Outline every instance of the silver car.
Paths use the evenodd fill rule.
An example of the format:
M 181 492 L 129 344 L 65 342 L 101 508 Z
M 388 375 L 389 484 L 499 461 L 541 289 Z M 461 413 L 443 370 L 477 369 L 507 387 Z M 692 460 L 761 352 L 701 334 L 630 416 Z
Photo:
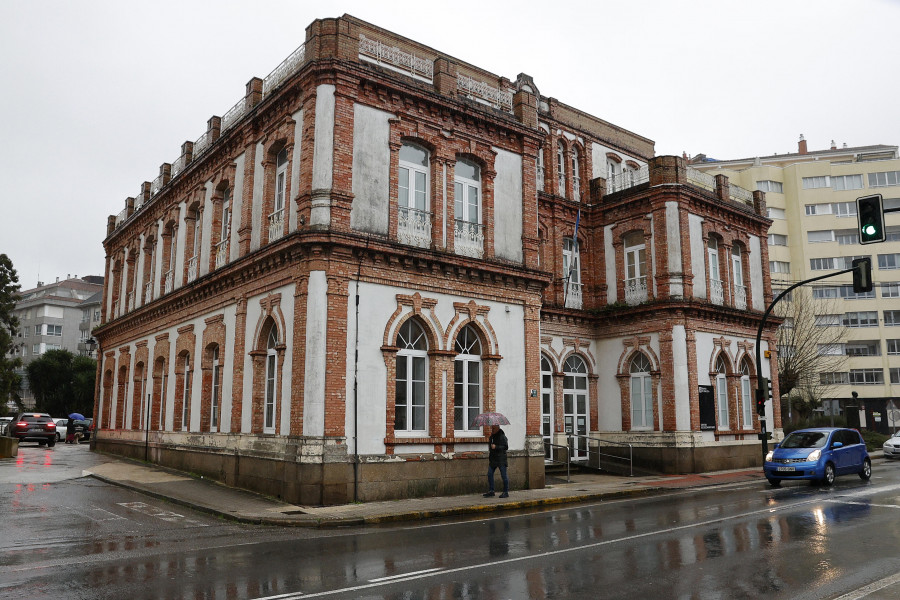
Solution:
M 8 425 L 12 420 L 12 417 L 0 417 L 0 435 L 6 435 L 7 431 Z
M 67 434 L 67 424 L 69 420 L 68 418 L 58 418 L 54 420 L 57 426 L 57 433 L 56 438 L 57 442 L 61 441 L 65 441 Z
M 893 459 L 894 458 L 900 457 L 900 431 L 894 433 L 892 437 L 887 440 L 883 445 L 883 453 L 885 458 Z

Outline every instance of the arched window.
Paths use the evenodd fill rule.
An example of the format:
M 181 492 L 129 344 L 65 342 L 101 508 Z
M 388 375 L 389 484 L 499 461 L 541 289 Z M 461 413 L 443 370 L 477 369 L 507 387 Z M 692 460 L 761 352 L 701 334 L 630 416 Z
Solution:
M 719 247 L 718 240 L 714 237 L 710 236 L 708 243 L 708 257 L 709 271 L 710 293 L 710 301 L 721 306 L 724 301 L 724 296 L 722 282 L 720 276 L 719 253 Z
M 288 172 L 288 151 L 286 147 L 277 152 L 276 159 L 275 186 L 273 204 L 273 212 L 268 216 L 269 226 L 269 241 L 277 240 L 284 235 L 284 216 L 285 200 Z
M 563 240 L 563 280 L 565 287 L 565 307 L 580 309 L 582 306 L 582 284 L 580 278 L 580 257 L 578 245 L 574 239 L 566 236 Z
M 741 363 L 741 415 L 742 423 L 737 427 L 747 430 L 752 429 L 753 425 L 752 416 L 751 387 L 751 383 L 750 379 L 751 371 L 749 363 L 746 360 Z
M 538 191 L 544 191 L 545 175 L 544 149 L 542 147 L 538 149 L 536 165 L 536 186 Z
M 580 190 L 580 184 L 579 153 L 577 147 L 573 146 L 572 153 L 572 160 L 571 168 L 573 184 L 573 193 L 575 201 L 580 200 L 581 191 Z
M 653 429 L 653 406 L 652 379 L 650 373 L 652 366 L 650 361 L 643 353 L 639 353 L 631 360 L 630 369 L 631 413 L 631 423 L 632 429 Z
M 174 288 L 174 276 L 176 260 L 177 244 L 177 229 L 174 224 L 170 224 L 167 228 L 167 233 L 169 238 L 169 242 L 167 256 L 165 257 L 167 261 L 164 282 L 164 293 L 168 294 L 172 292 Z
M 627 234 L 624 238 L 625 266 L 625 299 L 628 304 L 638 304 L 647 300 L 647 281 L 646 248 L 643 231 L 637 231 Z
M 223 195 L 221 213 L 221 224 L 220 239 L 216 246 L 215 263 L 217 269 L 228 262 L 230 232 L 231 230 L 231 189 L 226 187 L 223 191 Z
M 187 281 L 190 282 L 196 279 L 199 274 L 199 259 L 201 247 L 202 227 L 202 213 L 198 205 L 189 212 L 193 220 L 193 224 L 191 248 L 191 254 L 188 260 Z
M 553 447 L 549 445 L 553 443 L 554 419 L 555 415 L 554 404 L 553 379 L 553 373 L 552 364 L 546 356 L 542 354 L 540 363 L 541 367 L 541 431 L 545 448 L 545 458 L 552 459 L 554 455 Z
M 460 159 L 456 162 L 454 187 L 455 195 L 455 230 L 454 245 L 457 253 L 477 258 L 481 258 L 483 254 L 483 243 L 484 239 L 482 221 L 480 166 L 469 161 Z
M 416 145 L 404 142 L 399 153 L 398 198 L 398 237 L 401 242 L 422 247 L 429 247 L 431 239 L 431 230 L 429 188 L 429 155 L 428 151 Z
M 727 382 L 726 375 L 727 371 L 724 358 L 720 355 L 716 360 L 715 367 L 716 374 L 715 379 L 718 429 L 727 431 L 730 427 L 729 422 L 729 414 Z
M 266 352 L 265 389 L 264 419 L 263 430 L 264 433 L 275 433 L 275 409 L 277 397 L 277 357 L 276 348 L 278 344 L 278 332 L 276 327 L 273 322 L 270 328 L 267 339 Z
M 557 169 L 558 191 L 558 195 L 565 197 L 566 193 L 565 152 L 564 147 L 561 141 L 558 141 L 557 148 Z
M 184 353 L 183 358 L 183 367 L 184 371 L 183 376 L 181 428 L 184 431 L 189 431 L 191 392 L 191 374 L 190 357 L 189 353 Z
M 607 158 L 607 181 L 615 181 L 615 177 L 621 174 L 621 163 L 613 158 Z M 621 189 L 621 186 L 619 186 L 614 189 Z
M 572 355 L 565 361 L 564 370 L 564 392 L 563 397 L 565 430 L 567 434 L 574 437 L 570 439 L 570 451 L 574 459 L 587 458 L 588 408 L 588 390 L 587 369 L 583 359 L 576 355 Z
M 734 290 L 735 306 L 741 309 L 746 309 L 747 305 L 747 295 L 743 277 L 743 271 L 742 250 L 740 245 L 736 243 L 732 245 L 732 269 Z
M 427 427 L 428 370 L 427 365 L 428 360 L 427 353 L 428 347 L 426 335 L 416 319 L 409 319 L 401 326 L 396 339 L 396 345 L 399 349 L 396 359 L 395 407 L 394 428 L 395 432 L 419 432 L 425 434 Z
M 221 365 L 219 355 L 219 346 L 215 345 L 212 350 L 212 373 L 211 406 L 211 420 L 210 418 L 211 431 L 217 431 L 219 424 L 220 402 L 221 374 Z
M 481 383 L 482 379 L 481 364 L 481 343 L 476 331 L 468 324 L 461 329 L 456 338 L 455 347 L 457 354 L 454 365 L 454 386 L 455 390 L 454 407 L 454 428 L 459 431 L 469 430 L 473 420 L 481 411 Z

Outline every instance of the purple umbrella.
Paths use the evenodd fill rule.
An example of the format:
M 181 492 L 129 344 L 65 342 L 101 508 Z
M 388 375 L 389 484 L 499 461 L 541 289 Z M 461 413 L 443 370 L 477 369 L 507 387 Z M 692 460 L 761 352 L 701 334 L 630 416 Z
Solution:
M 511 423 L 503 414 L 496 412 L 486 412 L 477 415 L 470 425 L 474 428 L 478 427 L 498 425 L 507 425 Z

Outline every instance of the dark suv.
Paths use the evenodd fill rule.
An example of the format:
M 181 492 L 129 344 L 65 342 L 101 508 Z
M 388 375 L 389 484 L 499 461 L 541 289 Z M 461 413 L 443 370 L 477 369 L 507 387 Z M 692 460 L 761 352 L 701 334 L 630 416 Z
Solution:
M 28 412 L 18 414 L 8 425 L 6 436 L 17 438 L 20 442 L 27 441 L 37 441 L 40 446 L 46 445 L 52 448 L 56 442 L 56 424 L 49 414 L 45 413 Z

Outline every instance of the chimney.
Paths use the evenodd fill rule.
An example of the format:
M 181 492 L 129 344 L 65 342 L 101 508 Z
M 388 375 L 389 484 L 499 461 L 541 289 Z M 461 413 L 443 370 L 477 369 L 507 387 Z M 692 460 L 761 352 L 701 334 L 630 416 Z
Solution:
M 805 139 L 803 134 L 800 134 L 800 138 L 798 144 L 798 154 L 804 155 L 808 153 L 807 147 L 807 143 Z
M 837 148 L 837 146 L 835 140 L 831 140 L 831 150 L 836 150 Z

